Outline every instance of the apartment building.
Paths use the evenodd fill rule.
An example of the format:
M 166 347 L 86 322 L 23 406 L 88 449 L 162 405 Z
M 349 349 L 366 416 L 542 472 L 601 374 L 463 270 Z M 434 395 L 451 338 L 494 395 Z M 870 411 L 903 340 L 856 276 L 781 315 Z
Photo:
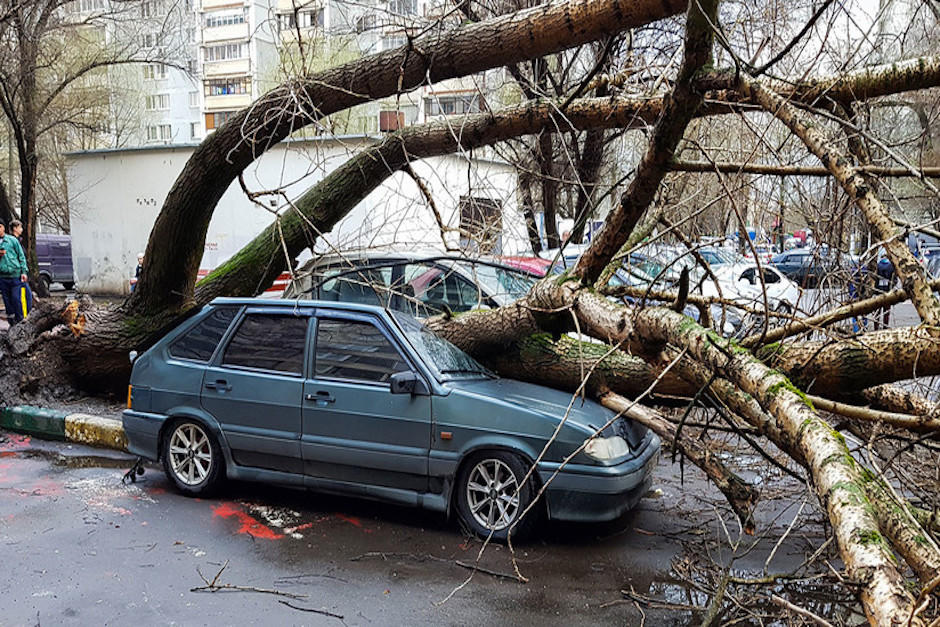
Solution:
M 215 130 L 237 111 L 245 107 L 277 83 L 276 71 L 279 57 L 275 39 L 276 27 L 272 21 L 271 6 L 267 0 L 198 0 L 199 76 L 201 80 L 201 107 L 203 127 L 207 133 Z
M 280 72 L 285 77 L 292 73 L 316 71 L 366 55 L 400 48 L 406 45 L 409 38 L 423 35 L 427 27 L 439 20 L 446 19 L 444 3 L 439 0 L 276 0 L 274 7 L 281 61 Z M 485 74 L 473 77 L 452 80 L 430 86 L 425 86 L 401 96 L 368 103 L 334 116 L 325 124 L 333 133 L 371 133 L 395 131 L 402 127 L 449 115 L 461 115 L 485 110 L 486 100 L 481 86 L 485 84 Z

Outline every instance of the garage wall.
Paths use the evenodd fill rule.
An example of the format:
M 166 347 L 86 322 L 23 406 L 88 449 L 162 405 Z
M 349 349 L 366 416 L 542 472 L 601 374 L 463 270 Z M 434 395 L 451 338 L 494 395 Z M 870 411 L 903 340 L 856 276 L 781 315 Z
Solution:
M 136 254 L 145 250 L 152 225 L 172 184 L 190 156 L 195 146 L 171 146 L 136 149 L 80 152 L 67 155 L 71 210 L 72 248 L 77 288 L 92 293 L 127 293 L 136 263 Z M 433 213 L 411 177 L 397 173 L 363 200 L 333 231 L 315 245 L 317 251 L 378 246 L 411 250 L 442 250 L 444 246 Z M 469 195 L 499 200 L 503 208 L 503 254 L 519 253 L 527 248 L 524 220 L 515 203 L 516 177 L 512 168 L 504 163 L 453 155 L 417 162 L 413 168 L 429 189 L 439 212 L 448 226 L 459 227 L 459 198 Z M 359 136 L 284 142 L 269 151 L 245 170 L 245 182 L 252 192 L 283 187 L 292 200 L 345 161 L 359 148 L 375 141 L 371 138 Z M 201 268 L 214 269 L 273 221 L 271 210 L 283 210 L 284 202 L 271 195 L 260 199 L 269 206 L 262 208 L 247 199 L 236 180 L 220 200 L 208 230 Z M 458 234 L 447 233 L 448 246 L 458 246 Z

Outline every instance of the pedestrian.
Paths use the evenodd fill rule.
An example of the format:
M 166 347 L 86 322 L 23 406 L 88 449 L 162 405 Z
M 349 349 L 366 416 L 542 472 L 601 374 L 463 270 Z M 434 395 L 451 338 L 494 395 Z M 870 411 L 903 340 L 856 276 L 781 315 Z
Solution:
M 5 226 L 0 222 L 0 291 L 8 319 L 12 318 L 14 323 L 20 322 L 28 315 L 31 304 L 31 293 L 28 288 L 28 269 L 24 252 L 17 238 L 13 235 L 6 235 Z M 22 225 L 17 219 L 11 222 L 11 231 L 22 230 Z
M 143 252 L 137 253 L 137 265 L 135 270 L 134 279 L 132 279 L 130 287 L 130 291 L 133 293 L 139 280 L 143 269 L 143 265 L 145 256 Z

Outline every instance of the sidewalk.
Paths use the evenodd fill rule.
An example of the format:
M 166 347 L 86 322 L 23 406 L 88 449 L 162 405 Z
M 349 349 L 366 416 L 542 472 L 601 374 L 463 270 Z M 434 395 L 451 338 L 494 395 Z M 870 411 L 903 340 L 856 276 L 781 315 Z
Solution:
M 62 440 L 105 448 L 126 451 L 127 442 L 121 421 L 115 418 L 76 412 L 72 413 L 64 411 L 30 406 L 15 406 L 0 408 L 0 429 L 47 439 Z

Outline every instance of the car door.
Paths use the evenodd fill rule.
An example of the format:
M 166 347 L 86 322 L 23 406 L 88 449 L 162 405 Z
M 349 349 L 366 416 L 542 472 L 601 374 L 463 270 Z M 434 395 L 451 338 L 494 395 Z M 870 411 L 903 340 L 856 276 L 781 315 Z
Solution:
M 304 383 L 302 454 L 305 473 L 312 477 L 425 492 L 428 484 L 427 476 L 431 431 L 431 403 L 428 395 L 391 394 L 389 381 L 392 374 L 414 369 L 400 349 L 394 334 L 378 318 L 365 314 L 319 311 L 317 319 L 312 374 Z
M 269 308 L 249 308 L 237 324 L 226 344 L 203 377 L 202 405 L 219 423 L 230 448 L 233 459 L 237 465 L 301 474 L 302 470 L 300 447 L 301 415 L 310 311 L 276 310 Z

